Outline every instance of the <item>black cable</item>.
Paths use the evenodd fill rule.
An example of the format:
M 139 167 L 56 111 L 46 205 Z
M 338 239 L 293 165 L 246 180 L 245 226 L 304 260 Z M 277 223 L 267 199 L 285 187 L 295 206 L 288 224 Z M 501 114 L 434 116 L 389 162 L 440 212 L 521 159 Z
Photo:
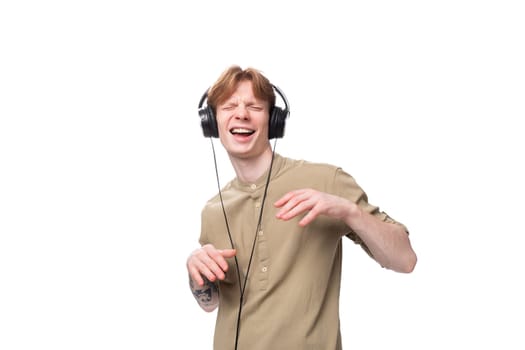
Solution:
M 237 270 L 237 275 L 239 283 L 240 294 L 239 305 L 236 328 L 235 346 L 234 349 L 237 350 L 238 344 L 238 340 L 240 332 L 240 328 L 242 308 L 248 277 L 254 253 L 257 237 L 261 226 L 264 206 L 266 198 L 270 180 L 273 164 L 275 153 L 277 139 L 275 138 L 271 161 L 265 186 L 259 216 L 249 260 L 243 284 L 241 285 L 240 270 L 236 254 L 234 257 L 235 263 Z M 223 201 L 220 184 L 215 151 L 212 138 L 210 137 L 212 147 L 218 190 L 227 231 L 232 249 L 235 249 L 229 226 L 228 220 Z
M 214 148 L 213 139 L 210 137 L 211 144 L 212 148 L 214 163 L 215 168 L 216 178 L 221 205 L 225 221 L 227 231 L 232 249 L 235 249 L 234 246 L 233 240 L 231 235 L 228 221 L 227 216 L 223 202 L 222 193 L 220 185 L 216 157 L 215 149 Z M 239 282 L 239 286 L 240 294 L 242 297 L 242 291 L 240 281 L 241 281 L 240 272 L 237 256 L 235 254 L 234 259 L 237 271 L 237 275 Z

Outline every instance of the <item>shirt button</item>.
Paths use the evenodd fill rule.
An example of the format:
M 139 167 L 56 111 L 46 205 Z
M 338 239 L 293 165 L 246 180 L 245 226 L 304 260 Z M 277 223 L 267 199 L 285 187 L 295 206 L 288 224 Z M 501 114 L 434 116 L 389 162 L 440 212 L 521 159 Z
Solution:
M 253 191 L 254 190 L 257 188 L 257 185 L 255 184 L 251 184 L 250 187 Z
M 256 208 L 259 208 L 260 207 L 260 203 L 258 202 L 256 202 L 255 205 Z
M 263 235 L 263 230 L 261 230 L 257 233 L 261 236 Z
M 267 268 L 268 269 L 265 265 L 261 270 L 263 272 L 267 272 Z

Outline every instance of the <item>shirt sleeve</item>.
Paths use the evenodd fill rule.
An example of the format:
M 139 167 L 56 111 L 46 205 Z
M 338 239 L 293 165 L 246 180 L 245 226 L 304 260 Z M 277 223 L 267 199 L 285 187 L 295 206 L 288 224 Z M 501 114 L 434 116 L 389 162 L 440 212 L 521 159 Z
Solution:
M 334 179 L 335 193 L 341 197 L 345 198 L 357 204 L 361 209 L 385 222 L 401 225 L 408 234 L 408 231 L 406 227 L 389 216 L 378 207 L 369 203 L 367 194 L 358 184 L 354 178 L 340 168 L 337 168 L 335 174 Z M 372 257 L 370 251 L 366 245 L 361 239 L 351 228 L 347 226 L 348 231 L 345 235 L 357 244 L 361 246 L 365 252 Z
M 206 233 L 207 232 L 206 221 L 205 217 L 206 218 L 205 210 L 204 208 L 201 212 L 201 230 L 199 240 L 199 242 L 201 245 L 202 246 L 209 243 L 209 240 Z

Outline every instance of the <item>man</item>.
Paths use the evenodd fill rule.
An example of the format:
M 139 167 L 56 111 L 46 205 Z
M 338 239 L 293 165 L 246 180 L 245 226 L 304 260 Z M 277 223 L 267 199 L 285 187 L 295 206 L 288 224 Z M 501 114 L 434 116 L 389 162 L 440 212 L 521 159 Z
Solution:
M 346 236 L 362 246 L 365 251 L 383 267 L 399 272 L 410 273 L 416 265 L 416 256 L 411 246 L 406 228 L 369 203 L 366 195 L 351 176 L 338 167 L 285 158 L 273 152 L 269 140 L 283 135 L 288 106 L 283 94 L 260 72 L 252 68 L 244 70 L 234 65 L 223 73 L 201 100 L 198 108 L 205 136 L 219 137 L 237 176 L 206 204 L 202 212 L 200 247 L 191 253 L 187 261 L 191 290 L 202 308 L 208 312 L 218 307 L 213 349 L 265 349 L 312 349 L 333 350 L 342 349 L 339 319 L 339 298 L 342 258 L 342 238 Z M 284 110 L 275 105 L 276 91 L 287 104 Z M 205 98 L 208 106 L 201 108 Z

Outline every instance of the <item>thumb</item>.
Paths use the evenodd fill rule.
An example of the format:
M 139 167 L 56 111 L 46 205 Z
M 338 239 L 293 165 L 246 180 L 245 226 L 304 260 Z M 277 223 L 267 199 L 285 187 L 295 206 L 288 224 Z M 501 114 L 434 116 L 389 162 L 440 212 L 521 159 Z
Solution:
M 226 258 L 230 258 L 236 255 L 236 250 L 234 249 L 222 249 L 224 250 L 220 250 L 220 254 L 224 257 Z

